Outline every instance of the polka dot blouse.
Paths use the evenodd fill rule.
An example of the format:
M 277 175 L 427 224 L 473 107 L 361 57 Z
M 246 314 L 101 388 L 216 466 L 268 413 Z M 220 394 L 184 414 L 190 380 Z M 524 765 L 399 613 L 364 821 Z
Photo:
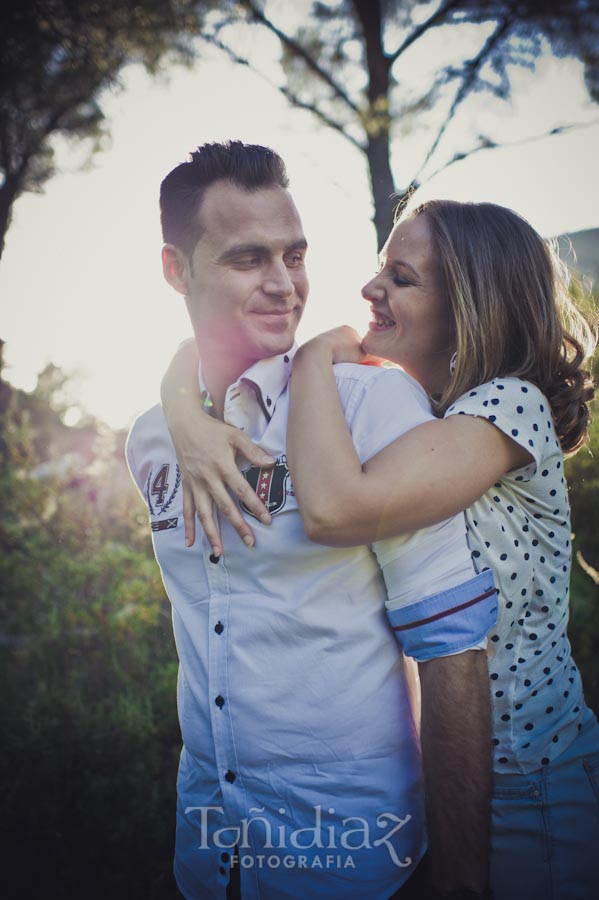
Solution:
M 494 742 L 495 767 L 498 772 L 526 773 L 546 765 L 566 748 L 580 729 L 585 707 L 579 673 L 572 660 L 567 633 L 570 565 L 571 561 L 569 505 L 563 467 L 563 457 L 547 399 L 535 385 L 516 378 L 497 378 L 463 395 L 447 410 L 446 415 L 465 414 L 486 418 L 530 453 L 535 462 L 506 474 L 465 512 L 470 550 L 477 572 L 492 568 L 499 593 L 499 614 L 496 627 L 489 635 L 488 654 L 494 717 Z

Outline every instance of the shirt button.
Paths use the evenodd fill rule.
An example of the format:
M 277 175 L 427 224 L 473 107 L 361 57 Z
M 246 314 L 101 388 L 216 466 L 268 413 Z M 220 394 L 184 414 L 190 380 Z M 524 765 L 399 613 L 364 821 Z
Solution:
M 232 783 L 235 781 L 236 777 L 235 773 L 231 770 L 228 770 L 224 776 L 226 781 L 230 783 Z
M 223 852 L 221 855 L 221 861 L 224 863 L 228 863 L 230 859 L 230 854 L 227 852 Z
M 225 875 L 226 873 L 226 869 L 222 866 L 219 867 L 219 872 L 221 875 Z
M 214 630 L 215 632 L 220 635 L 224 630 L 224 626 L 223 625 L 220 621 L 215 625 Z
M 215 698 L 215 702 L 218 707 L 221 708 L 225 705 L 225 698 L 220 695 L 219 695 Z
M 216 564 L 220 561 L 220 557 L 212 553 L 209 557 L 209 561 L 214 564 Z

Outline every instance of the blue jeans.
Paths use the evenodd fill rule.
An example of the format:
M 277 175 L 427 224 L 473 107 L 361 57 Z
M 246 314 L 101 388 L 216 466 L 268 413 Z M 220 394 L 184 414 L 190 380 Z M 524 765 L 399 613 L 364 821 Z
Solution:
M 528 775 L 495 775 L 492 816 L 491 864 L 490 875 L 495 900 L 592 900 L 599 895 L 599 727 L 593 714 L 589 710 L 581 730 L 570 746 L 553 762 Z

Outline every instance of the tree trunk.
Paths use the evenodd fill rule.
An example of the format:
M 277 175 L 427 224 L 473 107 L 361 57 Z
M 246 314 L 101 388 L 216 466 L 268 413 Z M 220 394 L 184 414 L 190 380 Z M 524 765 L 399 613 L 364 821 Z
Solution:
M 11 222 L 12 207 L 17 195 L 17 190 L 8 177 L 0 189 L 0 260 L 4 251 L 6 234 Z
M 366 49 L 365 59 L 368 76 L 367 94 L 368 108 L 365 118 L 365 129 L 367 137 L 366 153 L 374 207 L 373 221 L 376 229 L 378 250 L 384 245 L 392 226 L 394 182 L 390 164 L 390 141 L 391 121 L 389 115 L 390 72 L 391 62 L 384 52 L 382 34 L 383 14 L 381 0 L 352 0 L 354 10 L 362 30 Z
M 390 163 L 390 142 L 388 133 L 384 133 L 376 137 L 369 137 L 366 152 L 369 175 L 374 206 L 373 222 L 375 226 L 377 238 L 377 250 L 381 250 L 393 226 L 393 213 L 396 202 L 393 197 L 395 189 Z

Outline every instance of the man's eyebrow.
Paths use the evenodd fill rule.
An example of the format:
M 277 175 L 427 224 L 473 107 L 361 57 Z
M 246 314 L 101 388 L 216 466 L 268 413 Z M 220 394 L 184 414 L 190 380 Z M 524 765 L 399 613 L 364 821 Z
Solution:
M 272 252 L 269 247 L 265 245 L 248 243 L 235 245 L 229 248 L 217 257 L 217 262 L 226 262 L 244 255 L 268 255 Z M 307 250 L 307 239 L 301 238 L 284 248 L 284 253 L 288 253 L 294 250 Z
M 262 255 L 269 252 L 266 246 L 258 244 L 239 244 L 231 247 L 218 256 L 217 261 L 220 262 L 225 262 L 236 257 L 246 255 Z
M 294 242 L 286 248 L 285 252 L 296 250 L 307 250 L 308 246 L 307 240 L 305 238 L 301 238 Z

